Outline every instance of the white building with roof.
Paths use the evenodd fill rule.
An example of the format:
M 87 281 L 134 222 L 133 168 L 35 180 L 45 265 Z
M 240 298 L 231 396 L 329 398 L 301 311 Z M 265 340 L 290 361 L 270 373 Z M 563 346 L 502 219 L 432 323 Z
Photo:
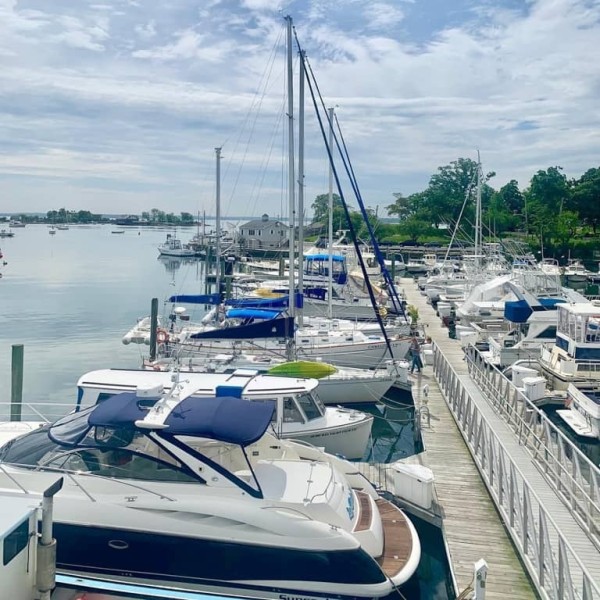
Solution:
M 249 249 L 271 249 L 269 250 L 284 248 L 288 247 L 288 226 L 284 223 L 278 220 L 271 220 L 266 212 L 261 218 L 253 220 L 241 225 L 240 230 L 240 244 Z

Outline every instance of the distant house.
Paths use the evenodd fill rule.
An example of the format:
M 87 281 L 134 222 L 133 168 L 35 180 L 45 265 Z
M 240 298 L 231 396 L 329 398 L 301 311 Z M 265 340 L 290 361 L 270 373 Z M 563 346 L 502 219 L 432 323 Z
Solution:
M 246 249 L 277 249 L 287 247 L 288 239 L 288 228 L 286 224 L 278 220 L 270 220 L 268 214 L 263 214 L 260 220 L 252 220 L 240 226 L 240 242 Z

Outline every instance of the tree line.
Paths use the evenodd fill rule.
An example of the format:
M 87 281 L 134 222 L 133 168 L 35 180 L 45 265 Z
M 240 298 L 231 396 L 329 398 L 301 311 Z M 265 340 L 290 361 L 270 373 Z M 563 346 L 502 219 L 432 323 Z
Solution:
M 543 249 L 545 255 L 561 257 L 579 245 L 585 245 L 598 247 L 597 233 L 600 222 L 600 167 L 588 169 L 580 178 L 568 179 L 560 166 L 552 166 L 534 173 L 526 189 L 521 190 L 514 179 L 497 190 L 490 183 L 495 175 L 493 171 L 479 175 L 484 237 L 488 240 L 514 236 L 524 238 L 535 249 Z M 469 158 L 460 158 L 440 168 L 431 177 L 426 189 L 406 196 L 399 192 L 393 194 L 394 202 L 386 207 L 388 216 L 397 218 L 397 225 L 383 224 L 374 212 L 368 209 L 369 216 L 380 241 L 399 241 L 408 239 L 415 242 L 447 238 L 457 229 L 459 238 L 472 240 L 475 220 L 475 206 L 479 164 Z M 314 222 L 327 223 L 327 194 L 318 196 L 313 204 Z M 346 222 L 341 199 L 334 195 L 334 221 Z M 365 228 L 360 213 L 351 210 L 351 216 L 363 233 Z

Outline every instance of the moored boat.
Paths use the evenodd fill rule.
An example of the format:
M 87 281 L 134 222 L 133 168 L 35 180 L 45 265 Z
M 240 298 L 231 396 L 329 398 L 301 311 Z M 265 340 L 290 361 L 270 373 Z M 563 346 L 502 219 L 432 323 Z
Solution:
M 326 451 L 352 459 L 362 458 L 369 442 L 373 417 L 360 411 L 323 406 L 318 394 L 318 379 L 281 377 L 261 375 L 257 370 L 245 369 L 236 369 L 230 373 L 208 373 L 190 372 L 182 373 L 181 377 L 192 390 L 191 397 L 217 397 L 226 393 L 251 401 L 261 401 L 265 398 L 276 399 L 276 409 L 272 429 L 279 437 L 299 440 L 325 448 Z M 178 375 L 173 372 L 119 369 L 103 369 L 84 374 L 77 383 L 80 406 L 86 406 L 99 402 L 121 391 L 133 391 L 139 387 L 173 389 L 172 379 Z
M 376 598 L 388 595 L 413 575 L 420 560 L 420 543 L 414 526 L 399 508 L 379 496 L 371 484 L 350 463 L 311 446 L 274 438 L 268 432 L 275 409 L 273 401 L 251 402 L 231 397 L 197 399 L 188 396 L 190 388 L 175 386 L 168 395 L 155 396 L 151 389 L 122 393 L 10 441 L 0 449 L 4 477 L 27 489 L 41 489 L 56 472 L 68 473 L 63 490 L 55 501 L 54 529 L 58 544 L 57 565 L 61 573 L 80 577 L 101 576 L 131 583 L 168 583 L 174 590 L 218 592 L 261 598 Z

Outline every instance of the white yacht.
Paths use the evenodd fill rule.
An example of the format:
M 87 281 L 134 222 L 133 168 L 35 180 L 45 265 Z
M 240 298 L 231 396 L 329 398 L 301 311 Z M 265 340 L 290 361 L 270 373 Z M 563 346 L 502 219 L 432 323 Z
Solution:
M 539 363 L 545 376 L 553 389 L 565 391 L 571 382 L 578 387 L 587 387 L 592 383 L 600 382 L 600 307 L 589 302 L 557 304 L 558 317 L 556 343 L 550 348 L 543 348 L 539 359 Z
M 553 258 L 543 258 L 538 265 L 541 270 L 545 273 L 552 276 L 561 276 L 561 269 L 557 260 Z
M 186 245 L 182 244 L 181 240 L 171 234 L 167 234 L 165 242 L 164 242 L 158 246 L 159 255 L 163 256 L 184 257 L 192 257 L 196 256 L 196 251 L 192 248 Z
M 359 411 L 343 408 L 325 407 L 319 397 L 317 388 L 319 381 L 314 379 L 283 377 L 260 375 L 256 369 L 237 369 L 230 373 L 209 373 L 187 372 L 180 375 L 192 392 L 192 397 L 216 397 L 226 394 L 242 398 L 249 401 L 262 401 L 273 398 L 276 402 L 276 409 L 272 426 L 274 434 L 282 438 L 291 438 L 324 447 L 326 451 L 352 459 L 362 458 L 369 442 L 373 419 L 371 415 Z M 160 371 L 117 369 L 102 369 L 84 374 L 77 383 L 79 405 L 84 407 L 94 404 L 122 391 L 134 391 L 140 386 L 171 390 L 178 373 Z
M 102 576 L 120 582 L 170 586 L 179 592 L 203 591 L 258 598 L 299 598 L 311 600 L 385 597 L 413 576 L 420 559 L 420 543 L 414 526 L 401 510 L 380 496 L 353 464 L 313 447 L 275 438 L 268 433 L 275 410 L 274 401 L 252 402 L 232 397 L 192 398 L 185 389 L 175 385 L 170 394 L 157 397 L 152 390 L 122 393 L 9 441 L 0 450 L 3 472 L 25 490 L 43 490 L 58 471 L 69 474 L 54 503 L 54 535 L 57 540 L 57 567 L 60 573 L 79 577 Z
M 580 389 L 572 384 L 568 384 L 567 393 L 566 408 L 561 410 L 556 410 L 557 413 L 577 435 L 600 440 L 600 391 L 598 388 L 594 389 Z
M 287 361 L 267 353 L 260 355 L 230 354 L 218 354 L 199 360 L 189 357 L 182 361 L 171 358 L 160 358 L 153 361 L 145 360 L 143 364 L 144 369 L 168 371 L 176 368 L 183 372 L 214 373 L 231 373 L 240 368 L 256 370 L 259 374 L 314 378 L 319 380 L 318 394 L 321 401 L 326 405 L 367 404 L 377 402 L 394 386 L 409 390 L 410 386 L 408 375 L 409 364 L 406 360 L 388 361 L 384 368 L 371 370 L 346 367 L 337 367 L 326 363 L 311 361 Z
M 564 269 L 564 277 L 568 283 L 585 283 L 588 279 L 590 273 L 584 266 L 580 260 L 574 259 L 570 259 Z

